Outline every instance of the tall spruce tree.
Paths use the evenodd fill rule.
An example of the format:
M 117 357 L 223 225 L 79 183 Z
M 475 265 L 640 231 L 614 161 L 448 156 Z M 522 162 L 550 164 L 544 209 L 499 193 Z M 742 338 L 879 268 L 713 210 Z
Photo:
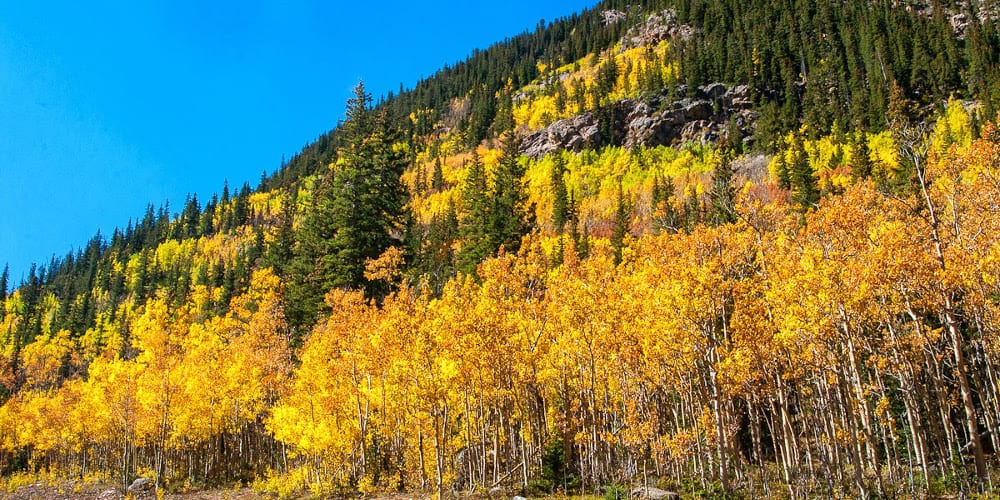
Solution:
M 622 262 L 625 239 L 629 232 L 632 213 L 631 201 L 627 199 L 626 194 L 619 179 L 617 194 L 615 215 L 611 238 L 611 242 L 614 253 L 614 261 L 616 265 Z
M 384 113 L 371 109 L 372 99 L 360 82 L 347 103 L 346 118 L 340 128 L 337 159 L 314 192 L 313 201 L 297 234 L 291 271 L 288 307 L 290 321 L 296 328 L 311 325 L 323 309 L 323 296 L 333 288 L 362 288 L 370 298 L 384 294 L 379 283 L 366 280 L 364 274 L 366 260 L 376 258 L 397 241 L 403 219 L 406 191 L 401 179 L 406 161 L 405 155 L 393 147 L 399 133 L 389 124 Z
M 711 204 L 709 222 L 716 225 L 721 225 L 734 222 L 736 218 L 735 203 L 735 189 L 733 185 L 733 179 L 734 175 L 732 161 L 732 153 L 728 150 L 722 150 L 720 154 L 719 162 L 715 169 L 710 197 Z
M 461 246 L 456 256 L 457 269 L 468 274 L 473 274 L 479 262 L 490 255 L 492 251 L 488 237 L 488 227 L 490 206 L 487 190 L 487 180 L 485 167 L 480 156 L 473 150 L 471 163 L 469 164 L 464 182 L 462 186 L 461 212 L 458 221 L 458 230 L 461 241 Z
M 432 172 L 431 187 L 435 192 L 440 192 L 444 190 L 445 186 L 445 182 L 443 176 L 441 156 L 438 156 L 435 161 Z
M 787 167 L 792 190 L 791 197 L 792 201 L 799 206 L 802 212 L 807 211 L 819 202 L 820 194 L 817 181 L 813 174 L 813 169 L 809 163 L 809 159 L 803 145 L 801 137 L 796 134 L 790 146 L 793 159 Z
M 6 298 L 9 284 L 9 263 L 4 268 L 2 273 L 0 273 L 0 302 Z M 1 310 L 0 314 L 2 314 Z
M 561 235 L 564 231 L 565 224 L 568 220 L 568 200 L 567 189 L 564 177 L 566 170 L 566 162 L 560 153 L 554 153 L 550 176 L 553 199 L 553 209 L 552 222 L 556 233 Z
M 501 156 L 494 177 L 493 196 L 488 221 L 488 236 L 491 243 L 491 252 L 495 252 L 503 246 L 508 253 L 515 253 L 520 249 L 521 238 L 531 230 L 533 225 L 529 218 L 530 211 L 526 208 L 527 195 L 524 183 L 525 167 L 520 160 L 520 140 L 513 132 L 507 131 L 501 138 Z

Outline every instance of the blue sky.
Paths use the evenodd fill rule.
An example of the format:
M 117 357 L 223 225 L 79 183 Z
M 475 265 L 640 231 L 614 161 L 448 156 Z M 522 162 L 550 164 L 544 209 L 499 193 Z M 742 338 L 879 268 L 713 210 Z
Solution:
M 376 96 L 414 83 L 445 65 L 462 60 L 473 50 L 535 27 L 539 19 L 552 20 L 597 4 L 594 0 L 516 0 L 504 2 L 341 2 L 294 0 L 285 2 L 177 0 L 6 2 L 0 8 L 0 266 L 9 262 L 12 281 L 18 282 L 32 262 L 47 263 L 52 255 L 63 256 L 101 230 L 106 235 L 144 212 L 146 204 L 170 201 L 172 212 L 180 209 L 188 192 L 205 201 L 227 181 L 232 186 L 258 182 L 263 171 L 271 172 L 306 143 L 337 124 L 353 85 L 361 78 Z

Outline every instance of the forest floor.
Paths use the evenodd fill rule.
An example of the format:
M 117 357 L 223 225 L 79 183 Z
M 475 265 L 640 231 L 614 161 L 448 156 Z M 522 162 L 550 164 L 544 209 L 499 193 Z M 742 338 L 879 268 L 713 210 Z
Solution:
M 127 498 L 112 485 L 98 483 L 82 484 L 73 481 L 69 481 L 57 486 L 39 483 L 28 484 L 20 487 L 11 492 L 0 490 L 0 499 L 25 500 L 117 500 Z M 276 496 L 258 492 L 248 488 L 238 489 L 218 489 L 200 490 L 181 493 L 166 493 L 163 498 L 168 499 L 201 500 L 221 499 L 226 500 L 246 500 L 266 498 L 276 499 Z M 414 500 L 428 498 L 427 496 L 394 494 L 376 497 L 376 500 Z M 156 499 L 157 495 L 152 490 L 127 497 L 138 500 Z M 292 497 L 298 499 L 310 499 L 318 497 L 304 491 L 301 496 Z
M 117 489 L 111 485 L 98 483 L 82 484 L 70 481 L 57 486 L 40 483 L 27 484 L 16 489 L 12 492 L 0 491 L 0 499 L 25 500 L 61 500 L 65 499 L 78 500 L 116 500 L 127 498 Z M 263 498 L 277 498 L 273 496 L 256 492 L 248 488 L 239 489 L 221 489 L 203 490 L 180 493 L 167 493 L 162 497 L 169 499 L 205 500 L 212 499 L 245 500 Z M 138 500 L 149 499 L 156 499 L 157 495 L 151 490 L 137 495 L 131 495 L 127 497 Z

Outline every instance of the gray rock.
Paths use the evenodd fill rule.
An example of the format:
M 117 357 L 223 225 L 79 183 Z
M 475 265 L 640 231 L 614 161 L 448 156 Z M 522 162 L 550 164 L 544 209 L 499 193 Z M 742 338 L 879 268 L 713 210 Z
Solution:
M 602 11 L 602 22 L 604 26 L 608 26 L 614 24 L 623 20 L 627 17 L 626 13 L 621 11 L 612 9 L 613 10 Z
M 153 488 L 154 484 L 152 479 L 146 478 L 138 478 L 128 487 L 127 492 L 131 494 L 139 493 Z
M 726 92 L 724 96 L 730 99 L 741 98 L 749 98 L 749 87 L 745 84 L 740 85 L 729 88 Z
M 715 82 L 707 85 L 701 89 L 707 98 L 713 100 L 721 98 L 726 95 L 727 89 L 725 85 L 721 83 Z
M 669 499 L 667 500 L 679 499 L 680 497 L 677 493 L 668 491 L 653 487 L 647 487 L 640 487 L 636 488 L 632 491 L 630 496 L 635 499 L 643 499 L 658 500 Z
M 511 499 L 514 500 L 528 500 L 524 497 L 520 496 L 515 496 Z
M 707 120 L 712 116 L 713 110 L 713 105 L 706 101 L 696 101 L 683 108 L 682 107 L 686 121 L 699 120 Z
M 701 88 L 698 93 L 702 98 L 686 98 L 674 101 L 666 101 L 667 93 L 640 101 L 627 100 L 618 101 L 600 113 L 600 118 L 592 111 L 558 121 L 543 129 L 527 135 L 522 142 L 522 153 L 533 158 L 540 158 L 553 152 L 563 150 L 578 152 L 584 149 L 615 145 L 629 148 L 668 145 L 683 141 L 714 142 L 726 134 L 730 121 L 739 127 L 743 137 L 750 138 L 758 115 L 752 108 L 753 104 L 749 97 L 749 88 L 744 85 L 727 88 L 724 84 L 714 83 Z M 599 120 L 611 120 L 606 129 L 611 131 L 611 137 L 601 137 Z
M 675 11 L 668 9 L 648 16 L 644 22 L 630 28 L 621 40 L 622 49 L 654 45 L 662 41 L 677 38 L 688 40 L 697 30 L 689 25 L 680 25 L 677 20 Z
M 496 497 L 503 496 L 504 492 L 503 488 L 499 486 L 498 486 L 491 489 L 490 489 L 488 493 L 490 497 Z

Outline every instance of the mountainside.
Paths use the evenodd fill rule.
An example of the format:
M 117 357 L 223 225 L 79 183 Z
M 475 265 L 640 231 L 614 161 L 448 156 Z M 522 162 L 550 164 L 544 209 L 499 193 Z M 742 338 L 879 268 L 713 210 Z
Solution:
M 107 238 L 99 234 L 78 251 L 37 268 L 9 294 L 6 272 L 0 284 L 0 487 L 76 476 L 128 487 L 138 476 L 167 491 L 240 483 L 284 496 L 307 489 L 323 496 L 410 490 L 445 495 L 608 491 L 646 482 L 687 495 L 844 496 L 963 495 L 992 489 L 993 453 L 1000 444 L 1000 397 L 996 385 L 998 327 L 1000 133 L 990 122 L 1000 109 L 1000 6 L 986 1 L 612 0 L 471 54 L 468 59 L 376 104 L 359 83 L 341 126 L 324 134 L 257 186 L 223 191 L 209 200 L 188 199 L 178 214 L 156 207 Z

